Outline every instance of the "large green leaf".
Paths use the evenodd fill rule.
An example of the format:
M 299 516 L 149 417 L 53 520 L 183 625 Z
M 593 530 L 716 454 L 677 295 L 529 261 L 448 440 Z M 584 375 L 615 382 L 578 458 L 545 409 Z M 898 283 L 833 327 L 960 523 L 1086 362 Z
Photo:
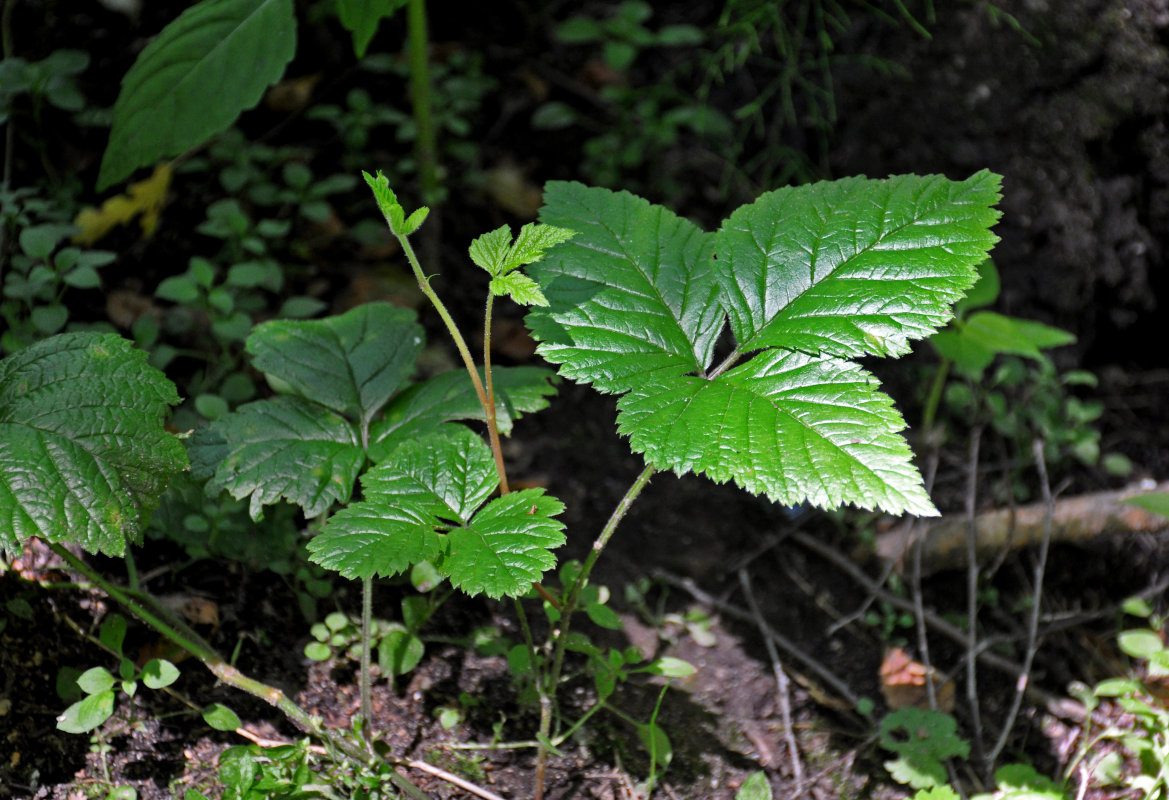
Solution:
M 579 232 L 577 236 L 548 253 L 528 270 L 541 285 L 551 306 L 529 315 L 527 323 L 541 342 L 540 354 L 559 366 L 562 376 L 591 383 L 600 391 L 615 393 L 627 391 L 652 376 L 676 377 L 706 370 L 724 320 L 711 267 L 713 237 L 668 210 L 625 192 L 616 193 L 575 183 L 550 182 L 546 187 L 541 221 Z
M 337 414 L 301 398 L 284 396 L 247 404 L 213 424 L 213 431 L 230 445 L 217 451 L 223 458 L 216 468 L 213 485 L 227 489 L 237 500 L 250 496 L 250 513 L 253 519 L 261 519 L 263 507 L 285 499 L 302 507 L 309 518 L 323 514 L 335 502 L 347 502 L 365 460 L 359 432 L 355 425 Z M 192 461 L 202 461 L 205 447 L 201 441 L 191 446 Z
M 50 541 L 76 543 L 91 552 L 122 555 L 127 541 L 140 541 L 142 525 L 172 475 L 187 466 L 182 444 L 162 427 L 170 407 L 180 401 L 172 383 L 146 362 L 146 354 L 116 335 L 81 333 L 57 336 L 38 343 L 0 362 L 0 548 L 14 552 L 27 537 L 40 536 Z
M 807 501 L 827 507 L 848 503 L 895 512 L 936 514 L 900 434 L 905 424 L 870 376 L 846 358 L 906 353 L 910 341 L 932 333 L 952 315 L 951 305 L 975 282 L 977 267 L 996 238 L 988 230 L 997 218 L 998 177 L 985 171 L 959 183 L 937 176 L 900 176 L 878 181 L 859 178 L 771 192 L 735 212 L 713 236 L 665 210 L 627 194 L 563 183 L 548 184 L 540 220 L 578 231 L 578 236 L 552 250 L 531 272 L 540 283 L 551 306 L 534 310 L 527 319 L 545 357 L 558 364 L 561 375 L 625 396 L 619 403 L 619 427 L 652 466 L 728 480 L 787 505 Z M 729 359 L 711 368 L 715 342 L 728 320 L 734 339 Z
M 909 351 L 909 342 L 931 334 L 952 317 L 952 306 L 977 279 L 976 267 L 997 239 L 989 229 L 1000 215 L 992 208 L 998 199 L 999 178 L 984 170 L 966 181 L 954 182 L 940 176 L 903 175 L 881 180 L 853 178 L 773 191 L 733 213 L 717 234 L 718 274 L 733 333 L 742 351 L 771 346 L 853 358 L 865 355 L 901 355 Z
M 479 437 L 464 427 L 447 426 L 441 431 L 406 442 L 393 451 L 388 461 L 370 470 L 362 477 L 363 499 L 336 513 L 308 546 L 312 560 L 351 579 L 399 574 L 420 561 L 435 561 L 454 585 L 471 594 L 485 593 L 492 597 L 520 594 L 555 562 L 550 550 L 563 543 L 562 524 L 550 518 L 564 509 L 562 505 L 539 490 L 525 490 L 494 501 L 476 513 L 498 485 L 492 453 Z
M 936 514 L 912 465 L 909 447 L 899 432 L 905 427 L 890 398 L 878 390 L 875 379 L 856 365 L 836 358 L 770 349 L 712 381 L 689 377 L 665 383 L 651 383 L 634 390 L 620 400 L 619 430 L 630 435 L 633 450 L 644 452 L 649 463 L 684 473 L 695 470 L 718 482 L 734 479 L 743 488 L 789 506 L 805 500 L 826 509 L 860 500 L 867 506 L 927 515 Z
M 114 108 L 110 141 L 102 161 L 98 182 L 99 191 L 127 177 L 137 168 L 183 152 L 227 128 L 242 111 L 256 105 L 267 86 L 278 80 L 296 51 L 296 23 L 292 0 L 203 0 L 185 10 L 144 49 L 123 80 Z
M 342 315 L 311 321 L 273 321 L 257 326 L 246 342 L 255 367 L 289 385 L 296 394 L 354 419 L 368 420 L 405 382 L 413 370 L 424 341 L 424 332 L 412 311 L 385 303 L 372 303 L 359 306 Z

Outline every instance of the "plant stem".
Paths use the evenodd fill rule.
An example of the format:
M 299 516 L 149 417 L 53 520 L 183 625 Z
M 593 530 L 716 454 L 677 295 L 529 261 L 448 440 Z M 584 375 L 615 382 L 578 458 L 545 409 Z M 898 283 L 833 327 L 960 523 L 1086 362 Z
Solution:
M 469 349 L 464 339 L 445 306 L 430 285 L 429 280 L 423 272 L 417 256 L 407 236 L 397 236 L 399 241 L 411 265 L 420 289 L 431 303 L 443 321 L 463 361 L 477 395 L 487 423 L 490 444 L 494 457 L 502 494 L 508 493 L 509 489 L 498 431 L 496 424 L 493 403 L 488 396 Z
M 430 206 L 437 205 L 440 200 L 436 153 L 436 134 L 432 113 L 432 99 L 429 69 L 429 42 L 425 0 L 409 0 L 407 14 L 411 84 L 411 96 L 417 133 L 416 152 L 423 204 Z
M 360 670 L 360 695 L 362 722 L 362 734 L 365 741 L 369 742 L 371 738 L 372 710 L 371 693 L 371 638 L 372 616 L 372 579 L 367 577 L 362 579 L 362 603 L 361 630 L 362 644 Z
M 483 361 L 483 373 L 487 402 L 485 410 L 489 430 L 498 430 L 497 423 L 497 409 L 495 399 L 493 383 L 493 374 L 491 360 L 492 322 L 494 294 L 488 290 L 485 311 Z M 500 490 L 502 496 L 508 494 L 510 490 L 506 479 L 506 475 L 500 471 L 501 483 Z M 502 464 L 502 453 L 500 449 L 496 454 L 497 464 Z M 498 443 L 498 435 L 492 443 L 493 451 Z
M 50 548 L 72 568 L 104 591 L 134 616 L 196 657 L 221 681 L 250 694 L 277 708 L 300 729 L 327 742 L 346 756 L 360 764 L 367 764 L 376 758 L 369 750 L 335 731 L 325 728 L 318 717 L 308 713 L 280 690 L 249 677 L 224 661 L 211 645 L 147 596 L 128 591 L 106 579 L 95 570 L 60 544 L 50 543 Z M 399 772 L 393 771 L 390 778 L 398 788 L 415 800 L 428 800 L 428 796 Z
M 928 395 L 922 419 L 922 429 L 928 436 L 933 426 L 943 389 L 952 363 L 950 359 L 943 359 L 939 366 Z
M 545 691 L 540 693 L 541 707 L 540 731 L 536 770 L 536 800 L 542 800 L 544 776 L 547 758 L 547 748 L 544 743 L 550 740 L 552 715 L 566 651 L 565 646 L 572 616 L 575 611 L 580 595 L 597 560 L 622 520 L 656 471 L 654 467 L 647 465 L 630 486 L 615 508 L 605 526 L 594 543 L 576 579 L 568 591 L 561 614 L 559 627 L 552 632 L 555 639 L 552 668 L 545 684 Z

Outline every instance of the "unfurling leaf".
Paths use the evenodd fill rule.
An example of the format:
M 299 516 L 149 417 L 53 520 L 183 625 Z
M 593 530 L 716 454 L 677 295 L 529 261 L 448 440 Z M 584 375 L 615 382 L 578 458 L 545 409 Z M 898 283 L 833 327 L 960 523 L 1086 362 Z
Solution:
M 789 506 L 806 501 L 828 508 L 845 503 L 897 513 L 936 514 L 900 432 L 905 424 L 871 376 L 851 361 L 865 355 L 896 356 L 907 352 L 911 341 L 933 333 L 952 316 L 952 306 L 975 281 L 976 270 L 996 238 L 988 230 L 997 218 L 998 177 L 984 171 L 961 183 L 936 176 L 899 176 L 880 181 L 857 178 L 774 191 L 735 211 L 716 233 L 707 233 L 666 209 L 626 193 L 556 182 L 547 185 L 541 221 L 577 231 L 577 237 L 552 249 L 531 271 L 550 304 L 527 316 L 541 354 L 558 365 L 561 375 L 622 396 L 619 405 L 619 429 L 652 466 L 727 480 Z M 734 339 L 729 357 L 714 365 L 714 345 L 728 323 Z

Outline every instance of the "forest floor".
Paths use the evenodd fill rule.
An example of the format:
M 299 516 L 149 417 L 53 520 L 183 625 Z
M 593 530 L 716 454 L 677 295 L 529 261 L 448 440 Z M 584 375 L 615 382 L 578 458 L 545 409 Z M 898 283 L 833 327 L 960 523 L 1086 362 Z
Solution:
M 1093 370 L 1101 383 L 1083 394 L 1102 403 L 1100 449 L 1126 456 L 1135 469 L 1122 478 L 1068 459 L 1050 465 L 1050 487 L 1061 500 L 1169 478 L 1169 368 L 1164 357 L 1165 241 L 1169 241 L 1169 149 L 1164 92 L 1141 81 L 1165 73 L 1168 14 L 1156 3 L 1082 2 L 1046 12 L 1031 2 L 1013 10 L 1045 46 L 1034 49 L 973 4 L 941 19 L 928 42 L 908 28 L 860 26 L 849 34 L 856 49 L 899 61 L 911 78 L 892 80 L 843 71 L 839 85 L 840 116 L 825 155 L 835 173 L 968 172 L 986 165 L 1006 175 L 1000 261 L 1007 311 L 1071 329 L 1080 337 L 1059 365 Z M 600 561 L 595 582 L 609 586 L 624 627 L 595 636 L 693 663 L 695 675 L 671 682 L 657 717 L 674 750 L 653 797 L 730 800 L 750 774 L 763 770 L 778 798 L 906 797 L 912 792 L 890 780 L 873 724 L 887 709 L 926 701 L 898 693 L 909 678 L 880 670 L 895 647 L 922 661 L 914 615 L 905 609 L 914 579 L 911 552 L 882 563 L 873 547 L 903 522 L 874 515 L 791 511 L 691 476 L 658 475 Z M 78 582 L 47 550 L 33 545 L 0 576 L 0 798 L 105 798 L 115 787 L 132 786 L 141 800 L 178 797 L 191 788 L 213 795 L 216 758 L 241 736 L 210 730 L 190 708 L 217 701 L 233 707 L 255 741 L 293 741 L 302 735 L 267 706 L 223 687 L 195 661 L 176 659 L 183 675 L 168 691 L 121 695 L 113 718 L 94 739 L 58 731 L 60 669 L 115 664 L 94 638 L 99 622 L 115 608 L 101 592 Z M 479 654 L 467 641 L 476 628 L 518 634 L 512 605 L 458 596 L 427 626 L 425 658 L 408 676 L 374 686 L 373 722 L 412 781 L 435 799 L 474 796 L 443 777 L 451 773 L 503 798 L 531 797 L 536 751 L 504 745 L 533 739 L 538 711 L 519 703 L 503 656 Z M 1024 760 L 1046 775 L 1060 775 L 1078 754 L 1084 713 L 1068 688 L 1126 674 L 1131 667 L 1116 646 L 1121 601 L 1144 591 L 1157 606 L 1169 563 L 1165 528 L 1094 534 L 1052 544 L 1042 591 L 1043 631 L 1017 716 L 998 764 Z M 175 543 L 153 539 L 135 557 L 144 588 L 195 614 L 190 620 L 242 670 L 280 689 L 332 727 L 347 728 L 359 707 L 355 664 L 344 659 L 315 664 L 302 655 L 310 633 L 294 580 L 222 558 L 192 560 Z M 932 611 L 929 657 L 965 734 L 981 753 L 994 745 L 1016 695 L 1038 548 L 1009 546 L 986 557 L 979 583 L 979 639 L 999 661 L 980 665 L 975 688 L 968 682 L 965 645 L 942 631 L 967 621 L 967 574 L 961 561 L 932 565 L 920 576 L 923 607 Z M 507 445 L 515 479 L 544 487 L 565 502 L 569 539 L 561 558 L 581 558 L 642 464 L 614 431 L 615 403 L 566 382 L 548 410 L 524 419 Z M 914 441 L 942 513 L 961 516 L 968 503 L 981 512 L 1041 498 L 1041 482 L 1011 441 L 988 434 L 973 464 L 963 420 L 951 420 L 951 435 L 938 446 Z M 550 760 L 546 798 L 641 798 L 652 766 L 631 725 L 614 715 L 598 714 Z M 928 351 L 901 363 L 873 366 L 910 421 L 920 412 L 922 377 L 932 365 Z M 639 679 L 625 683 L 610 704 L 641 721 L 653 715 L 663 682 Z M 500 224 L 479 208 L 460 218 L 455 205 L 443 219 L 452 243 Z M 435 280 L 460 315 L 478 314 L 482 287 L 472 281 Z M 132 625 L 126 651 L 147 659 L 166 646 Z M 320 611 L 358 612 L 359 592 L 338 585 Z M 564 714 L 586 705 L 591 689 L 580 680 L 561 691 Z M 544 138 L 506 143 L 514 152 L 555 158 Z M 406 586 L 379 586 L 374 610 L 395 608 Z M 565 164 L 524 164 L 535 176 L 566 177 Z M 463 259 L 465 242 L 439 254 L 440 272 Z M 538 363 L 519 334 L 510 363 Z M 105 575 L 126 579 L 121 561 L 93 558 Z M 1131 726 L 1133 720 L 1106 708 L 1094 723 Z M 973 758 L 956 769 L 963 782 L 982 777 Z M 338 297 L 369 292 L 352 283 L 329 288 Z M 1116 789 L 1085 786 L 1087 798 L 1117 797 Z M 873 715 L 857 713 L 861 698 L 872 701 Z M 974 494 L 967 483 L 972 467 L 980 477 Z M 184 246 L 177 234 L 160 252 Z

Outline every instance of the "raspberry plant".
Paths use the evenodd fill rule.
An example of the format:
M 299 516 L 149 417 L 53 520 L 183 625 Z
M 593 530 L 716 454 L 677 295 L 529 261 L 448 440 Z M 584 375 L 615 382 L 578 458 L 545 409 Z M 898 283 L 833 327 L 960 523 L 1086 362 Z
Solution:
M 526 621 L 527 669 L 541 705 L 535 796 L 542 797 L 545 754 L 580 724 L 561 720 L 556 703 L 567 651 L 581 648 L 581 637 L 570 630 L 574 612 L 589 604 L 588 575 L 631 505 L 657 470 L 699 473 L 785 504 L 852 505 L 894 513 L 936 514 L 901 432 L 905 422 L 857 358 L 901 355 L 947 322 L 992 245 L 1000 178 L 985 170 L 964 181 L 909 175 L 877 180 L 854 178 L 771 192 L 738 209 L 713 233 L 632 194 L 557 182 L 548 184 L 539 224 L 487 233 L 470 245 L 469 259 L 491 275 L 479 364 L 432 286 L 409 241 L 427 217 L 426 207 L 407 214 L 381 173 L 366 179 L 422 290 L 444 322 L 466 369 L 413 384 L 410 379 L 424 338 L 412 312 L 374 303 L 322 321 L 266 323 L 255 328 L 245 346 L 276 395 L 244 406 L 195 434 L 190 449 L 193 473 L 250 504 L 253 518 L 274 502 L 289 500 L 318 521 L 308 548 L 312 560 L 363 585 L 363 738 L 350 740 L 327 731 L 274 689 L 242 676 L 150 600 L 105 581 L 62 547 L 57 550 L 139 616 L 201 658 L 220 678 L 270 701 L 301 725 L 355 759 L 368 758 L 371 581 L 425 564 L 466 594 L 522 598 L 535 590 L 554 624 L 543 647 L 532 641 Z M 33 535 L 120 555 L 171 474 L 183 466 L 182 447 L 160 428 L 164 410 L 178 399 L 169 384 L 118 338 L 74 334 L 40 344 L 0 364 L 0 515 L 10 522 L 0 543 L 9 551 Z M 532 307 L 527 323 L 560 376 L 618 396 L 618 429 L 647 463 L 599 534 L 586 560 L 554 591 L 539 583 L 562 542 L 561 503 L 540 489 L 510 490 L 500 439 L 521 414 L 541 409 L 554 389 L 549 370 L 491 367 L 491 311 L 498 296 Z M 653 721 L 637 729 L 647 741 L 668 745 Z M 682 675 L 682 665 L 654 662 L 644 671 Z M 394 771 L 395 786 L 416 798 L 418 790 Z M 487 440 L 469 425 L 486 424 Z

